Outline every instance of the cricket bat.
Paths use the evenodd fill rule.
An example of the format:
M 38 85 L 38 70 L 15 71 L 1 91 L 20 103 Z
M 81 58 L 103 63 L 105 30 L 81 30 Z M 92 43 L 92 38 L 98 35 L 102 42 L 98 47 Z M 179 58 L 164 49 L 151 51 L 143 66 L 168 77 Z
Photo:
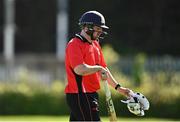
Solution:
M 104 89 L 106 97 L 106 102 L 109 116 L 110 122 L 116 122 L 117 121 L 116 112 L 115 111 L 113 102 L 111 97 L 111 93 L 108 85 L 108 82 L 106 81 L 103 82 L 104 86 Z

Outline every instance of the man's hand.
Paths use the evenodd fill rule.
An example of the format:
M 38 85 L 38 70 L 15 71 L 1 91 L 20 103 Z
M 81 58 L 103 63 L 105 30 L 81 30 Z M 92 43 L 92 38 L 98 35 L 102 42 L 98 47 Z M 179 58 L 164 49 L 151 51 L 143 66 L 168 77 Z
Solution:
M 108 78 L 108 71 L 104 68 L 102 66 L 101 72 L 100 70 L 101 79 L 103 80 L 107 80 Z
M 131 96 L 130 92 L 131 94 L 131 90 L 127 88 L 124 87 L 120 87 L 116 90 L 118 91 L 123 95 L 127 97 L 130 97 Z

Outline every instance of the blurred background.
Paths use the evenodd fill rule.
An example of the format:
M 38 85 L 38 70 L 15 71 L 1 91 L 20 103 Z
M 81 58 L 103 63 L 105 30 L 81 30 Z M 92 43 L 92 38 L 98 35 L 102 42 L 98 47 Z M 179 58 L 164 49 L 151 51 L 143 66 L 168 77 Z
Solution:
M 79 19 L 84 12 L 91 10 L 96 10 L 103 14 L 106 20 L 106 24 L 111 28 L 108 31 L 108 35 L 105 39 L 100 41 L 106 61 L 115 78 L 124 86 L 143 93 L 149 100 L 151 105 L 150 110 L 146 112 L 146 117 L 180 119 L 179 113 L 180 113 L 180 36 L 180 0 L 135 0 L 76 0 L 0 0 L 0 115 L 68 115 L 69 111 L 64 98 L 64 88 L 67 81 L 64 66 L 64 53 L 66 44 L 74 35 L 80 31 L 78 24 Z M 127 111 L 126 105 L 119 102 L 124 98 L 112 89 L 113 99 L 118 117 L 136 117 Z M 104 97 L 103 88 L 100 92 L 100 114 L 107 117 L 107 112 L 104 101 Z

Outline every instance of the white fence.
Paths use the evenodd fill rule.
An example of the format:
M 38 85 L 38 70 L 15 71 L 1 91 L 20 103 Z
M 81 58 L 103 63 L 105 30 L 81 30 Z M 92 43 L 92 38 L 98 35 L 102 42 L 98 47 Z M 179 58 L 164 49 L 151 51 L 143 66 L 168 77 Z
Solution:
M 1 59 L 3 58 L 0 58 L 0 82 L 18 82 L 24 80 L 24 81 L 37 82 L 42 82 L 46 84 L 50 84 L 52 81 L 57 80 L 65 81 L 65 73 L 64 62 L 61 62 L 56 59 L 55 56 L 37 55 L 35 56 L 16 56 L 16 58 L 12 64 L 10 65 L 6 62 Z M 176 72 L 180 72 L 180 58 L 168 57 L 150 57 L 145 60 L 145 64 L 144 65 L 145 71 L 155 73 L 159 71 L 161 71 L 169 73 Z M 120 59 L 117 65 L 118 65 L 119 70 L 120 70 L 124 73 L 130 75 L 132 71 L 134 60 L 132 57 L 125 57 Z
M 179 58 L 175 57 L 165 56 L 163 57 L 149 57 L 145 59 L 144 66 L 144 70 L 150 72 L 154 73 L 159 71 L 168 72 L 180 72 L 180 56 Z M 134 62 L 134 58 L 130 57 L 125 57 L 121 58 L 117 64 L 114 65 L 118 65 L 119 69 L 123 72 L 129 74 L 133 71 L 132 70 L 135 60 Z
M 60 80 L 64 81 L 65 79 L 65 75 L 64 62 L 59 61 L 54 57 L 56 56 L 35 55 L 37 56 L 17 56 L 13 62 L 9 62 L 9 63 L 1 59 L 0 64 L 0 81 L 3 82 L 18 82 L 24 80 L 32 82 L 42 82 L 48 84 L 55 80 Z

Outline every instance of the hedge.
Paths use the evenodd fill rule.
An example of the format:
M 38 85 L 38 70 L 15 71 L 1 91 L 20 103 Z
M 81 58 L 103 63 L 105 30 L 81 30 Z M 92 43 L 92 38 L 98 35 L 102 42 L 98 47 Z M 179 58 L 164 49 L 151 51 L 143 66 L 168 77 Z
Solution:
M 65 95 L 59 94 L 54 94 L 46 92 L 47 93 L 41 92 L 35 93 L 32 95 L 27 95 L 22 93 L 16 92 L 5 92 L 0 94 L 0 115 L 65 115 L 69 114 L 69 110 L 66 104 Z M 151 105 L 150 110 L 145 112 L 146 113 L 146 117 L 173 118 L 180 118 L 179 116 L 180 110 L 180 105 L 179 103 L 180 99 L 178 99 L 172 103 L 164 104 L 158 103 L 154 103 L 150 100 Z M 126 117 L 135 117 L 134 115 L 129 112 L 125 104 L 121 103 L 120 100 L 125 98 L 119 95 L 112 95 L 117 115 L 117 116 Z M 107 111 L 105 101 L 105 97 L 103 93 L 104 92 L 100 92 L 100 102 L 99 100 L 100 106 L 100 112 L 101 116 L 107 116 Z

